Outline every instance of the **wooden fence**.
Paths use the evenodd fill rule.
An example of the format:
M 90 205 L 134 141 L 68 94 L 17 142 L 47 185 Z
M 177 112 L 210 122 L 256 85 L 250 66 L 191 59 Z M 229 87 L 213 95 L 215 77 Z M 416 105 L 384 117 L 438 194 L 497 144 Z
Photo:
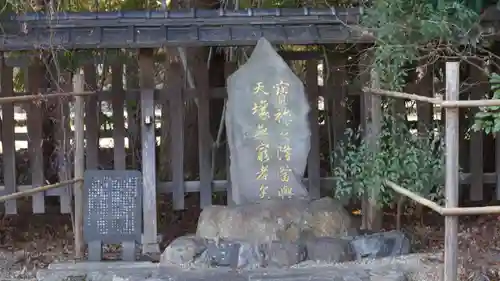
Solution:
M 145 190 L 158 190 L 163 193 L 172 193 L 175 209 L 185 209 L 184 196 L 185 192 L 199 192 L 201 207 L 212 205 L 212 192 L 227 190 L 230 195 L 230 180 L 213 180 L 212 167 L 212 143 L 205 140 L 212 140 L 210 124 L 221 120 L 210 120 L 209 104 L 211 99 L 224 99 L 227 95 L 225 88 L 209 88 L 208 80 L 197 89 L 188 89 L 173 85 L 157 90 L 153 73 L 156 64 L 149 53 L 140 53 L 136 67 L 116 62 L 110 64 L 111 74 L 110 89 L 98 89 L 98 66 L 89 63 L 82 66 L 85 82 L 85 90 L 99 94 L 85 96 L 86 156 L 86 169 L 103 168 L 98 156 L 103 153 L 99 145 L 103 138 L 113 140 L 113 166 L 105 168 L 124 169 L 128 168 L 126 143 L 142 146 L 142 170 L 145 181 Z M 329 73 L 318 73 L 318 65 L 321 61 L 321 54 L 309 52 L 284 53 L 285 60 L 304 60 L 305 70 L 304 81 L 310 104 L 311 149 L 308 161 L 306 182 L 313 197 L 319 197 L 321 188 L 327 189 L 334 185 L 330 173 L 322 173 L 324 158 L 329 148 L 320 144 L 326 142 L 330 133 L 333 144 L 343 136 L 346 128 L 362 126 L 368 115 L 364 106 L 366 102 L 361 96 L 361 86 L 370 81 L 370 73 L 366 69 L 368 57 L 360 57 L 354 67 L 347 55 L 332 54 L 328 58 Z M 44 166 L 47 157 L 42 150 L 44 118 L 52 118 L 57 128 L 56 166 L 59 181 L 72 179 L 72 134 L 71 99 L 61 98 L 57 100 L 2 105 L 2 119 L 1 128 L 3 184 L 0 188 L 0 193 L 8 194 L 44 185 L 47 181 Z M 496 197 L 500 198 L 500 147 L 500 139 L 486 138 L 482 133 L 470 132 L 470 139 L 462 139 L 460 149 L 462 170 L 461 182 L 471 186 L 468 196 L 473 201 L 484 200 L 484 184 L 496 184 Z M 197 98 L 199 162 L 199 181 L 186 181 L 183 167 L 185 138 L 184 133 L 185 101 Z M 1 97 L 30 94 L 39 94 L 45 92 L 43 84 L 45 74 L 41 65 L 31 65 L 25 68 L 24 92 L 14 92 L 14 67 L 4 62 L 1 67 Z M 156 155 L 155 147 L 162 130 L 170 130 L 170 134 L 171 176 L 172 180 L 168 182 L 157 182 Z M 45 196 L 60 196 L 61 213 L 70 212 L 71 194 L 67 187 L 33 195 L 33 213 L 45 213 Z M 486 78 L 471 70 L 468 86 L 463 86 L 464 98 L 480 99 L 489 89 Z M 432 74 L 429 70 L 425 76 L 409 86 L 409 92 L 431 97 L 435 91 L 441 91 L 433 82 Z M 416 103 L 416 113 L 419 130 L 432 123 L 434 119 L 432 104 Z M 113 130 L 102 130 L 102 114 L 109 114 L 108 110 L 102 110 L 101 103 L 111 104 Z M 71 73 L 63 72 L 58 79 L 59 91 L 72 92 Z M 140 106 L 143 119 L 147 116 L 156 116 L 154 126 L 149 126 L 130 117 L 138 113 L 130 101 Z M 146 214 L 156 217 L 156 192 L 147 192 Z M 475 113 L 462 110 L 460 123 L 463 133 L 469 126 L 470 116 Z M 5 213 L 17 214 L 17 205 L 15 200 L 5 202 Z M 27 121 L 14 120 L 16 106 L 21 106 L 26 113 Z M 19 166 L 26 165 L 32 180 L 21 181 L 18 174 L 25 170 Z M 16 152 L 16 141 L 27 141 L 27 153 Z M 235 68 L 233 63 L 227 63 L 225 70 L 226 78 Z M 348 83 L 353 68 L 359 83 Z M 27 132 L 15 132 L 16 127 L 27 126 Z M 318 122 L 319 115 L 326 116 L 329 122 Z M 320 96 L 325 105 L 320 111 L 318 107 Z M 46 107 L 52 108 L 48 117 L 44 111 Z M 319 85 L 318 80 L 322 80 L 324 85 Z M 497 164 L 490 168 L 492 162 Z

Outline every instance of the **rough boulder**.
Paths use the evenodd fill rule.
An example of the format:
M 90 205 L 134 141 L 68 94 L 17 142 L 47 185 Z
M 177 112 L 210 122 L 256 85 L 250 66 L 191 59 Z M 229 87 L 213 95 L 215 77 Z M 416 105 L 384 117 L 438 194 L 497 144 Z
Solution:
M 196 236 L 208 239 L 224 239 L 263 242 L 279 241 L 292 242 L 298 241 L 304 232 L 311 232 L 318 237 L 342 237 L 351 234 L 351 217 L 339 202 L 327 197 L 317 200 L 310 201 L 305 199 L 273 200 L 265 200 L 258 202 L 235 206 L 211 206 L 204 209 L 200 216 Z

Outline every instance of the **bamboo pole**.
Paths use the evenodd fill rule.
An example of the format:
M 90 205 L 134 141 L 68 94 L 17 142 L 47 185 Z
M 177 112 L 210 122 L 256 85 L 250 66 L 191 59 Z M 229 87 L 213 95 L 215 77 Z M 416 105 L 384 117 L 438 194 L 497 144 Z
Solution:
M 80 92 L 76 92 L 58 93 L 54 93 L 43 95 L 39 94 L 35 95 L 25 95 L 19 96 L 5 97 L 1 97 L 0 100 L 0 104 L 19 102 L 35 101 L 40 100 L 45 100 L 53 98 L 67 97 L 78 96 L 86 96 L 95 95 L 99 93 L 97 92 L 86 91 L 82 91 Z
M 480 215 L 489 214 L 500 213 L 500 206 L 486 206 L 482 207 L 457 207 L 443 208 L 443 210 L 442 215 L 447 216 L 451 216 L 472 215 Z
M 445 190 L 446 208 L 454 208 L 458 207 L 459 191 L 459 161 L 458 157 L 459 149 L 459 111 L 456 106 L 455 108 L 446 108 L 445 117 L 446 115 L 445 126 L 445 165 L 446 169 Z M 458 226 L 458 216 L 445 216 L 445 244 L 444 267 L 444 281 L 457 281 L 457 276 Z M 446 100 L 451 101 L 456 101 L 459 97 L 459 62 L 446 62 Z
M 493 99 L 489 100 L 472 100 L 452 101 L 443 101 L 440 105 L 445 108 L 449 108 L 468 107 L 483 107 L 496 106 L 500 106 L 500 99 Z
M 59 182 L 54 184 L 46 185 L 27 190 L 14 193 L 3 196 L 0 196 L 0 203 L 5 201 L 17 199 L 22 197 L 26 197 L 32 195 L 36 193 L 42 192 L 57 188 L 76 183 L 84 181 L 83 180 L 83 178 L 75 178 L 70 180 Z
M 423 96 L 414 94 L 410 94 L 402 92 L 391 91 L 374 88 L 363 87 L 363 92 L 366 94 L 370 94 L 368 93 L 396 98 L 413 100 L 435 104 L 441 104 L 442 100 L 441 99 L 428 97 Z
M 371 93 L 373 94 L 396 98 L 412 100 L 434 104 L 439 106 L 443 108 L 458 108 L 477 107 L 481 107 L 500 106 L 500 99 L 480 100 L 461 100 L 463 101 L 455 100 L 442 100 L 438 98 L 434 98 L 411 94 L 403 92 L 391 91 L 373 88 L 363 87 L 363 93 L 367 94 Z
M 476 215 L 500 213 L 500 206 L 494 206 L 472 207 L 443 207 L 432 201 L 421 196 L 406 189 L 395 183 L 385 179 L 384 183 L 386 186 L 392 189 L 397 193 L 407 197 L 416 202 L 433 210 L 441 215 L 446 216 Z
M 436 203 L 423 197 L 404 188 L 400 186 L 395 183 L 388 180 L 383 181 L 387 187 L 389 187 L 399 194 L 403 195 L 420 204 L 431 209 L 440 214 L 444 214 L 443 213 L 444 208 L 440 206 Z
M 75 177 L 83 178 L 84 174 L 84 120 L 83 122 L 84 114 L 84 98 L 81 96 L 75 96 L 75 128 L 74 132 L 75 146 L 75 154 L 74 171 Z M 74 230 L 75 242 L 75 254 L 77 258 L 83 258 L 84 254 L 83 229 L 83 182 L 78 182 L 74 187 L 75 212 L 74 210 L 75 220 L 74 224 L 75 228 Z M 83 73 L 76 72 L 74 79 L 74 90 L 83 91 L 84 85 Z

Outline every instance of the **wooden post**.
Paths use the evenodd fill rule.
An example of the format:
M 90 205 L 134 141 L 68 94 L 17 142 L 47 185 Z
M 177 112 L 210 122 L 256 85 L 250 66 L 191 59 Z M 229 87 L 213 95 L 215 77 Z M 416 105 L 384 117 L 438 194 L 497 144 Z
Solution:
M 361 56 L 359 62 L 359 74 L 362 86 L 363 87 L 371 87 L 370 83 L 371 81 L 371 73 L 370 68 L 372 64 L 373 57 L 373 53 L 366 49 L 364 50 L 360 50 Z M 366 138 L 369 130 L 371 109 L 371 98 L 372 94 L 367 93 L 362 95 L 360 99 L 361 113 L 361 129 L 364 137 Z M 368 225 L 368 209 L 369 207 L 368 196 L 363 196 L 361 204 L 362 212 L 362 216 L 361 229 L 367 229 Z
M 143 188 L 143 237 L 142 242 L 143 246 L 142 253 L 159 253 L 159 246 L 157 240 L 156 179 L 156 150 L 155 132 L 154 91 L 155 87 L 154 82 L 154 72 L 153 49 L 140 49 L 139 54 L 140 82 L 141 90 L 141 122 L 142 160 Z
M 459 117 L 459 108 L 446 108 L 446 131 L 445 142 L 446 146 L 445 150 L 446 172 L 445 188 L 446 208 L 458 206 L 459 171 L 458 156 L 459 151 L 458 147 L 459 143 L 458 129 Z M 444 281 L 457 281 L 457 251 L 458 245 L 457 240 L 458 216 L 447 216 L 445 219 L 445 254 Z M 459 94 L 459 62 L 446 62 L 446 100 L 458 100 Z
M 69 104 L 72 98 L 68 97 L 61 97 L 55 104 L 57 108 L 54 113 L 57 121 L 56 131 L 55 134 L 57 142 L 58 176 L 59 182 L 71 179 L 72 175 L 70 163 L 71 152 L 70 141 L 71 137 L 70 118 L 70 109 Z M 71 186 L 58 189 L 55 190 L 60 198 L 60 209 L 63 214 L 71 213 L 72 207 L 72 193 Z M 61 74 L 63 81 L 61 86 L 61 90 L 67 92 L 73 92 L 72 72 L 66 71 Z
M 5 193 L 9 194 L 17 192 L 15 153 L 15 133 L 14 129 L 15 125 L 14 114 L 14 107 L 12 103 L 8 103 L 1 106 L 2 112 L 2 125 L 1 127 L 3 155 L 3 173 L 5 189 Z M 0 97 L 9 97 L 14 95 L 13 88 L 13 69 L 5 64 L 5 59 L 2 55 L 1 64 L 2 62 L 1 69 L 0 82 L 1 86 Z M 17 214 L 17 204 L 16 200 L 11 200 L 6 202 L 5 203 L 5 214 Z M 0 191 L 0 195 L 4 193 Z
M 368 116 L 370 116 L 370 122 L 368 126 L 368 131 L 366 136 L 371 148 L 374 153 L 379 149 L 378 144 L 378 140 L 381 132 L 382 120 L 381 97 L 378 95 L 367 94 L 366 97 L 370 97 L 366 104 L 370 107 Z M 377 231 L 381 229 L 382 225 L 382 217 L 383 215 L 376 201 L 380 199 L 380 187 L 373 186 L 369 192 L 368 204 L 366 212 L 366 221 L 366 226 L 368 229 Z M 371 69 L 371 88 L 376 89 L 380 88 L 378 73 Z
M 75 129 L 74 133 L 75 143 L 75 151 L 74 174 L 76 178 L 83 178 L 84 174 L 84 168 L 85 164 L 84 157 L 84 105 L 84 97 L 80 96 L 75 96 Z M 75 249 L 75 254 L 77 258 L 83 258 L 84 254 L 83 229 L 83 182 L 77 182 L 74 186 L 74 191 L 75 209 L 74 213 L 75 219 L 74 225 Z M 77 71 L 74 78 L 74 90 L 77 92 L 84 90 L 84 84 L 83 75 Z

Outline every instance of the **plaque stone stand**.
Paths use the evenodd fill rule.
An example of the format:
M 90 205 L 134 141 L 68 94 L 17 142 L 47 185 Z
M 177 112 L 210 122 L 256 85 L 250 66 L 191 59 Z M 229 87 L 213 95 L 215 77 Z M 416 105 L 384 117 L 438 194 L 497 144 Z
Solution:
M 142 174 L 138 171 L 98 170 L 89 170 L 85 172 L 84 181 L 85 219 L 84 230 L 84 239 L 88 246 L 88 260 L 93 261 L 101 261 L 103 258 L 103 244 L 122 244 L 122 260 L 127 261 L 135 261 L 136 245 L 141 242 L 142 226 Z

